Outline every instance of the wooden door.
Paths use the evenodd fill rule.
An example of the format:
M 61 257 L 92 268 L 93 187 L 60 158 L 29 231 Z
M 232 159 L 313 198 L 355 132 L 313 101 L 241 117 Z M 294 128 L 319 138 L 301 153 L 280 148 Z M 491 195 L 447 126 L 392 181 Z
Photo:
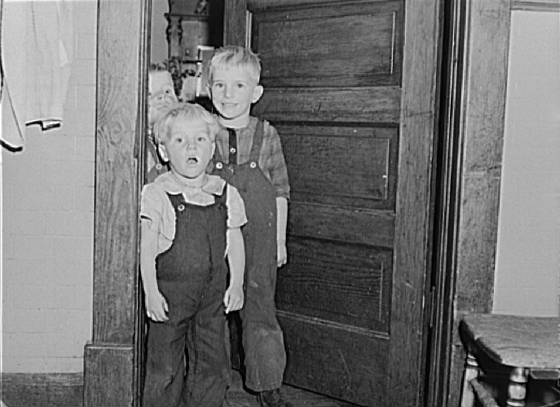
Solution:
M 283 143 L 292 188 L 288 233 L 288 265 L 279 271 L 277 294 L 278 315 L 284 331 L 288 355 L 286 382 L 332 396 L 365 405 L 421 405 L 424 375 L 425 323 L 426 317 L 425 284 L 430 254 L 431 184 L 435 121 L 440 1 L 225 0 L 225 43 L 247 45 L 260 55 L 263 65 L 262 80 L 265 90 L 263 98 L 254 107 L 254 113 L 269 120 L 277 127 Z

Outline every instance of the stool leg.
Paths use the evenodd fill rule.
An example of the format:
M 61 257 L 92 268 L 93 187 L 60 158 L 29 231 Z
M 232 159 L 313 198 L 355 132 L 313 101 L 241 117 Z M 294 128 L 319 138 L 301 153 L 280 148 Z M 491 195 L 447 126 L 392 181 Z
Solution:
M 524 368 L 518 368 L 514 368 L 510 374 L 508 390 L 508 395 L 507 406 L 512 407 L 525 407 L 526 386 L 528 379 L 528 370 Z
M 474 392 L 472 387 L 470 383 L 471 380 L 477 378 L 479 373 L 478 363 L 475 357 L 469 352 L 467 352 L 466 358 L 464 375 L 463 380 L 463 384 L 461 402 L 461 407 L 472 407 L 474 404 Z

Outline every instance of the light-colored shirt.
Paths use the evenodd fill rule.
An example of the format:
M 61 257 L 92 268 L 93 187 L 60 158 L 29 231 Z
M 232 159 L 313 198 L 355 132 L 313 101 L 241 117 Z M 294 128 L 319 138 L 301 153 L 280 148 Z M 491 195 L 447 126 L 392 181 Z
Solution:
M 244 203 L 237 189 L 218 176 L 212 175 L 207 175 L 207 182 L 200 188 L 192 188 L 181 185 L 177 180 L 172 172 L 167 172 L 157 177 L 154 182 L 144 185 L 142 192 L 140 215 L 143 222 L 148 222 L 150 228 L 158 233 L 157 254 L 161 253 L 167 250 L 171 245 L 175 236 L 175 227 L 176 219 L 175 210 L 167 194 L 182 194 L 187 203 L 200 206 L 208 206 L 215 203 L 215 196 L 220 196 L 227 190 L 226 206 L 227 210 L 227 229 L 242 227 L 247 221 Z

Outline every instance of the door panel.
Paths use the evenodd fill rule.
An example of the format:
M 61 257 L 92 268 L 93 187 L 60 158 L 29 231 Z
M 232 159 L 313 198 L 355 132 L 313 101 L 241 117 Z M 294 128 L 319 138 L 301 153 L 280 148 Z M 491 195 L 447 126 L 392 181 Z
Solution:
M 338 324 L 321 319 L 315 319 L 298 314 L 282 311 L 280 320 L 285 336 L 288 349 L 289 366 L 286 377 L 287 382 L 325 394 L 367 406 L 377 406 L 386 405 L 386 388 L 388 365 L 389 342 L 387 337 L 374 335 L 368 329 L 351 328 L 346 324 Z
M 429 263 L 431 161 L 434 136 L 439 1 L 319 0 L 226 0 L 225 43 L 249 45 L 260 56 L 263 66 L 261 81 L 265 89 L 262 99 L 254 106 L 253 113 L 269 120 L 278 129 L 284 148 L 292 190 L 288 226 L 288 264 L 279 271 L 277 290 L 278 315 L 284 331 L 288 353 L 287 382 L 363 405 L 421 405 L 425 278 Z
M 308 87 L 284 88 L 267 87 L 261 99 L 255 107 L 258 112 L 265 113 L 267 118 L 276 121 L 282 121 L 289 117 L 291 121 L 315 122 L 328 121 L 339 123 L 355 122 L 374 123 L 378 125 L 399 123 L 401 95 L 400 87 L 382 86 L 383 87 L 321 88 Z
M 254 13 L 252 20 L 252 47 L 259 55 L 263 63 L 262 82 L 264 86 L 301 86 L 305 87 L 330 86 L 342 87 L 396 84 L 400 83 L 401 50 L 400 37 L 402 3 L 398 1 L 384 2 L 318 4 L 305 7 L 284 8 Z
M 290 235 L 311 236 L 323 239 L 381 247 L 392 248 L 394 236 L 394 215 L 387 211 L 372 211 L 326 205 L 319 205 L 298 201 L 293 198 L 290 203 L 289 226 Z
M 288 125 L 280 124 L 276 126 L 282 138 L 283 147 L 290 173 L 290 183 L 293 191 L 292 198 L 293 202 L 309 202 L 366 208 L 389 209 L 394 208 L 394 200 L 396 176 L 398 129 L 358 125 L 361 127 L 332 123 L 328 125 L 307 123 L 306 125 Z
M 291 263 L 281 275 L 277 293 L 278 297 L 277 304 L 282 311 L 291 312 L 366 329 L 382 336 L 389 333 L 388 315 L 389 316 L 392 262 L 391 250 L 374 249 L 353 244 L 325 241 L 309 238 L 290 238 L 289 250 Z

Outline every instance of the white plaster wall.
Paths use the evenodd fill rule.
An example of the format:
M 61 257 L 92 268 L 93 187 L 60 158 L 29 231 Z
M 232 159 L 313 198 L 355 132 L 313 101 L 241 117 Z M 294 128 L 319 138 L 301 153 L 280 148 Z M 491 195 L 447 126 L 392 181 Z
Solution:
M 559 306 L 560 272 L 560 12 L 520 11 L 512 11 L 503 165 L 493 312 L 500 313 L 539 316 L 558 316 Z
M 36 126 L 29 128 L 25 136 L 24 153 L 14 154 L 2 150 L 2 338 L 1 367 L 3 372 L 43 373 L 54 372 L 79 372 L 83 370 L 83 349 L 87 341 L 91 339 L 92 313 L 94 178 L 96 56 L 97 0 L 73 0 L 75 21 L 74 54 L 70 84 L 64 108 L 64 127 L 41 134 Z

